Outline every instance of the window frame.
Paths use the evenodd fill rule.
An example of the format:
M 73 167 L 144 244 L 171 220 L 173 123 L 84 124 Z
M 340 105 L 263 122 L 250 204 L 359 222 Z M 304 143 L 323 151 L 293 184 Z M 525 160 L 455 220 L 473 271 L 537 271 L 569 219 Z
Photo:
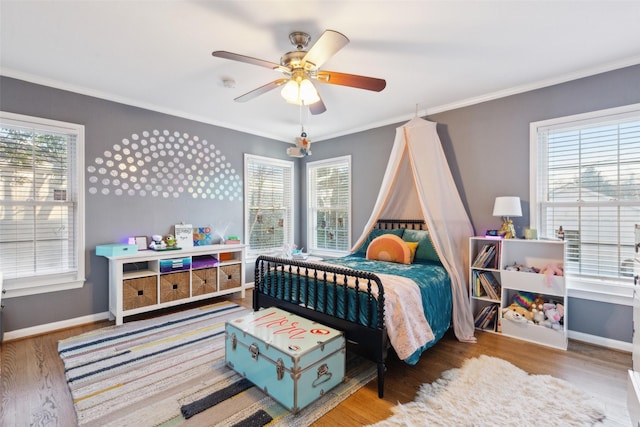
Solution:
M 538 187 L 539 181 L 539 151 L 545 147 L 539 147 L 539 134 L 541 129 L 553 130 L 575 128 L 612 122 L 618 118 L 622 119 L 628 117 L 640 117 L 640 103 L 624 106 L 544 120 L 530 123 L 530 220 L 531 228 L 541 230 L 542 224 L 542 202 L 538 201 L 539 191 Z M 628 279 L 591 276 L 567 272 L 566 277 L 567 288 L 569 296 L 603 302 L 625 305 L 633 305 L 633 279 Z M 541 234 L 538 238 L 553 238 L 556 236 L 545 236 Z
M 2 286 L 7 298 L 16 297 L 81 288 L 86 281 L 85 270 L 85 204 L 84 181 L 84 150 L 85 130 L 84 125 L 0 111 L 0 126 L 17 126 L 44 131 L 74 135 L 76 137 L 74 159 L 67 159 L 67 163 L 71 169 L 75 171 L 76 196 L 74 213 L 76 217 L 75 223 L 76 231 L 75 239 L 76 251 L 76 267 L 75 271 L 6 279 L 6 274 Z M 69 163 L 75 161 L 73 165 Z
M 250 244 L 251 235 L 249 222 L 250 218 L 250 209 L 251 195 L 249 169 L 250 164 L 254 163 L 270 167 L 278 166 L 289 170 L 290 177 L 288 182 L 283 182 L 283 185 L 288 185 L 290 189 L 290 195 L 289 206 L 290 214 L 288 215 L 291 219 L 288 225 L 284 231 L 284 244 L 293 244 L 295 230 L 294 225 L 296 220 L 295 215 L 295 194 L 294 179 L 295 169 L 293 161 L 280 159 L 245 153 L 244 160 L 244 232 L 246 247 L 246 253 L 247 259 L 254 259 L 261 255 L 271 254 L 280 256 L 284 247 L 271 247 L 263 249 L 251 249 Z
M 307 228 L 306 233 L 307 251 L 312 254 L 320 256 L 343 256 L 349 253 L 352 243 L 352 164 L 351 155 L 345 155 L 306 163 L 307 203 Z M 334 250 L 317 247 L 315 229 L 317 208 L 315 204 L 316 189 L 312 186 L 312 173 L 320 168 L 334 167 L 342 165 L 346 163 L 349 175 L 348 180 L 347 221 L 347 242 L 345 250 Z

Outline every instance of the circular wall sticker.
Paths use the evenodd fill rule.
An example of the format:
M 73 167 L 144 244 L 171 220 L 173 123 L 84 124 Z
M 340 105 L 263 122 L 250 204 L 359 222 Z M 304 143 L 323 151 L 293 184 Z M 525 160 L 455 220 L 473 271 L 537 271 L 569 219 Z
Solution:
M 226 160 L 226 156 L 214 145 L 196 135 L 191 136 L 185 132 L 153 129 L 131 134 L 103 152 L 103 156 L 95 158 L 87 168 L 90 194 L 95 194 L 137 197 L 152 197 L 173 198 L 188 197 L 217 200 L 242 201 L 242 179 Z M 155 186 L 153 191 L 140 185 L 130 187 L 127 181 L 146 183 L 148 177 Z M 114 178 L 118 177 L 123 180 L 99 179 L 98 175 L 108 175 Z M 206 192 L 201 191 L 206 182 L 209 187 Z M 186 179 L 183 171 L 192 171 Z M 182 184 L 178 190 L 173 186 Z

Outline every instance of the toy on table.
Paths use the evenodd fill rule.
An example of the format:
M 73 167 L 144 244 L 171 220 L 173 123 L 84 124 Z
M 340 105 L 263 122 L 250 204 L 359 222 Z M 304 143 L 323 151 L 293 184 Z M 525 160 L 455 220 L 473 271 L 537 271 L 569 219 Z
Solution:
M 152 249 L 156 250 L 161 249 L 166 249 L 166 244 L 163 240 L 162 235 L 155 234 L 157 235 L 151 235 L 151 243 L 149 244 L 149 248 Z
M 170 234 L 167 234 L 164 238 L 164 242 L 166 246 L 166 248 L 175 248 L 177 244 L 176 240 L 174 236 Z

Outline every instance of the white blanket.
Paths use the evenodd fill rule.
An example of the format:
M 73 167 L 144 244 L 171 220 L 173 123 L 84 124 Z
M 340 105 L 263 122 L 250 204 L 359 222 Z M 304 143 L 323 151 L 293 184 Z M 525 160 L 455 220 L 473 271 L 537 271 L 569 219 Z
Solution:
M 392 345 L 400 359 L 404 360 L 426 344 L 434 339 L 434 334 L 424 314 L 422 303 L 422 299 L 418 285 L 411 279 L 405 277 L 377 273 L 383 284 L 385 297 L 385 318 L 388 334 Z

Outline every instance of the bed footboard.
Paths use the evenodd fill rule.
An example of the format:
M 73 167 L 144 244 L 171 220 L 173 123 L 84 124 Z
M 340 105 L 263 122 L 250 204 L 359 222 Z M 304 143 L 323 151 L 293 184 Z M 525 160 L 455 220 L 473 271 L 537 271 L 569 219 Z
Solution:
M 378 383 L 378 395 L 382 399 L 384 390 L 385 361 L 388 347 L 388 338 L 384 318 L 384 291 L 382 283 L 376 275 L 368 272 L 339 268 L 324 264 L 266 256 L 258 256 L 255 266 L 255 285 L 253 293 L 253 309 L 257 310 L 264 307 L 277 307 L 342 331 L 348 341 L 356 343 L 360 353 L 377 363 Z M 371 291 L 377 287 L 377 296 Z

